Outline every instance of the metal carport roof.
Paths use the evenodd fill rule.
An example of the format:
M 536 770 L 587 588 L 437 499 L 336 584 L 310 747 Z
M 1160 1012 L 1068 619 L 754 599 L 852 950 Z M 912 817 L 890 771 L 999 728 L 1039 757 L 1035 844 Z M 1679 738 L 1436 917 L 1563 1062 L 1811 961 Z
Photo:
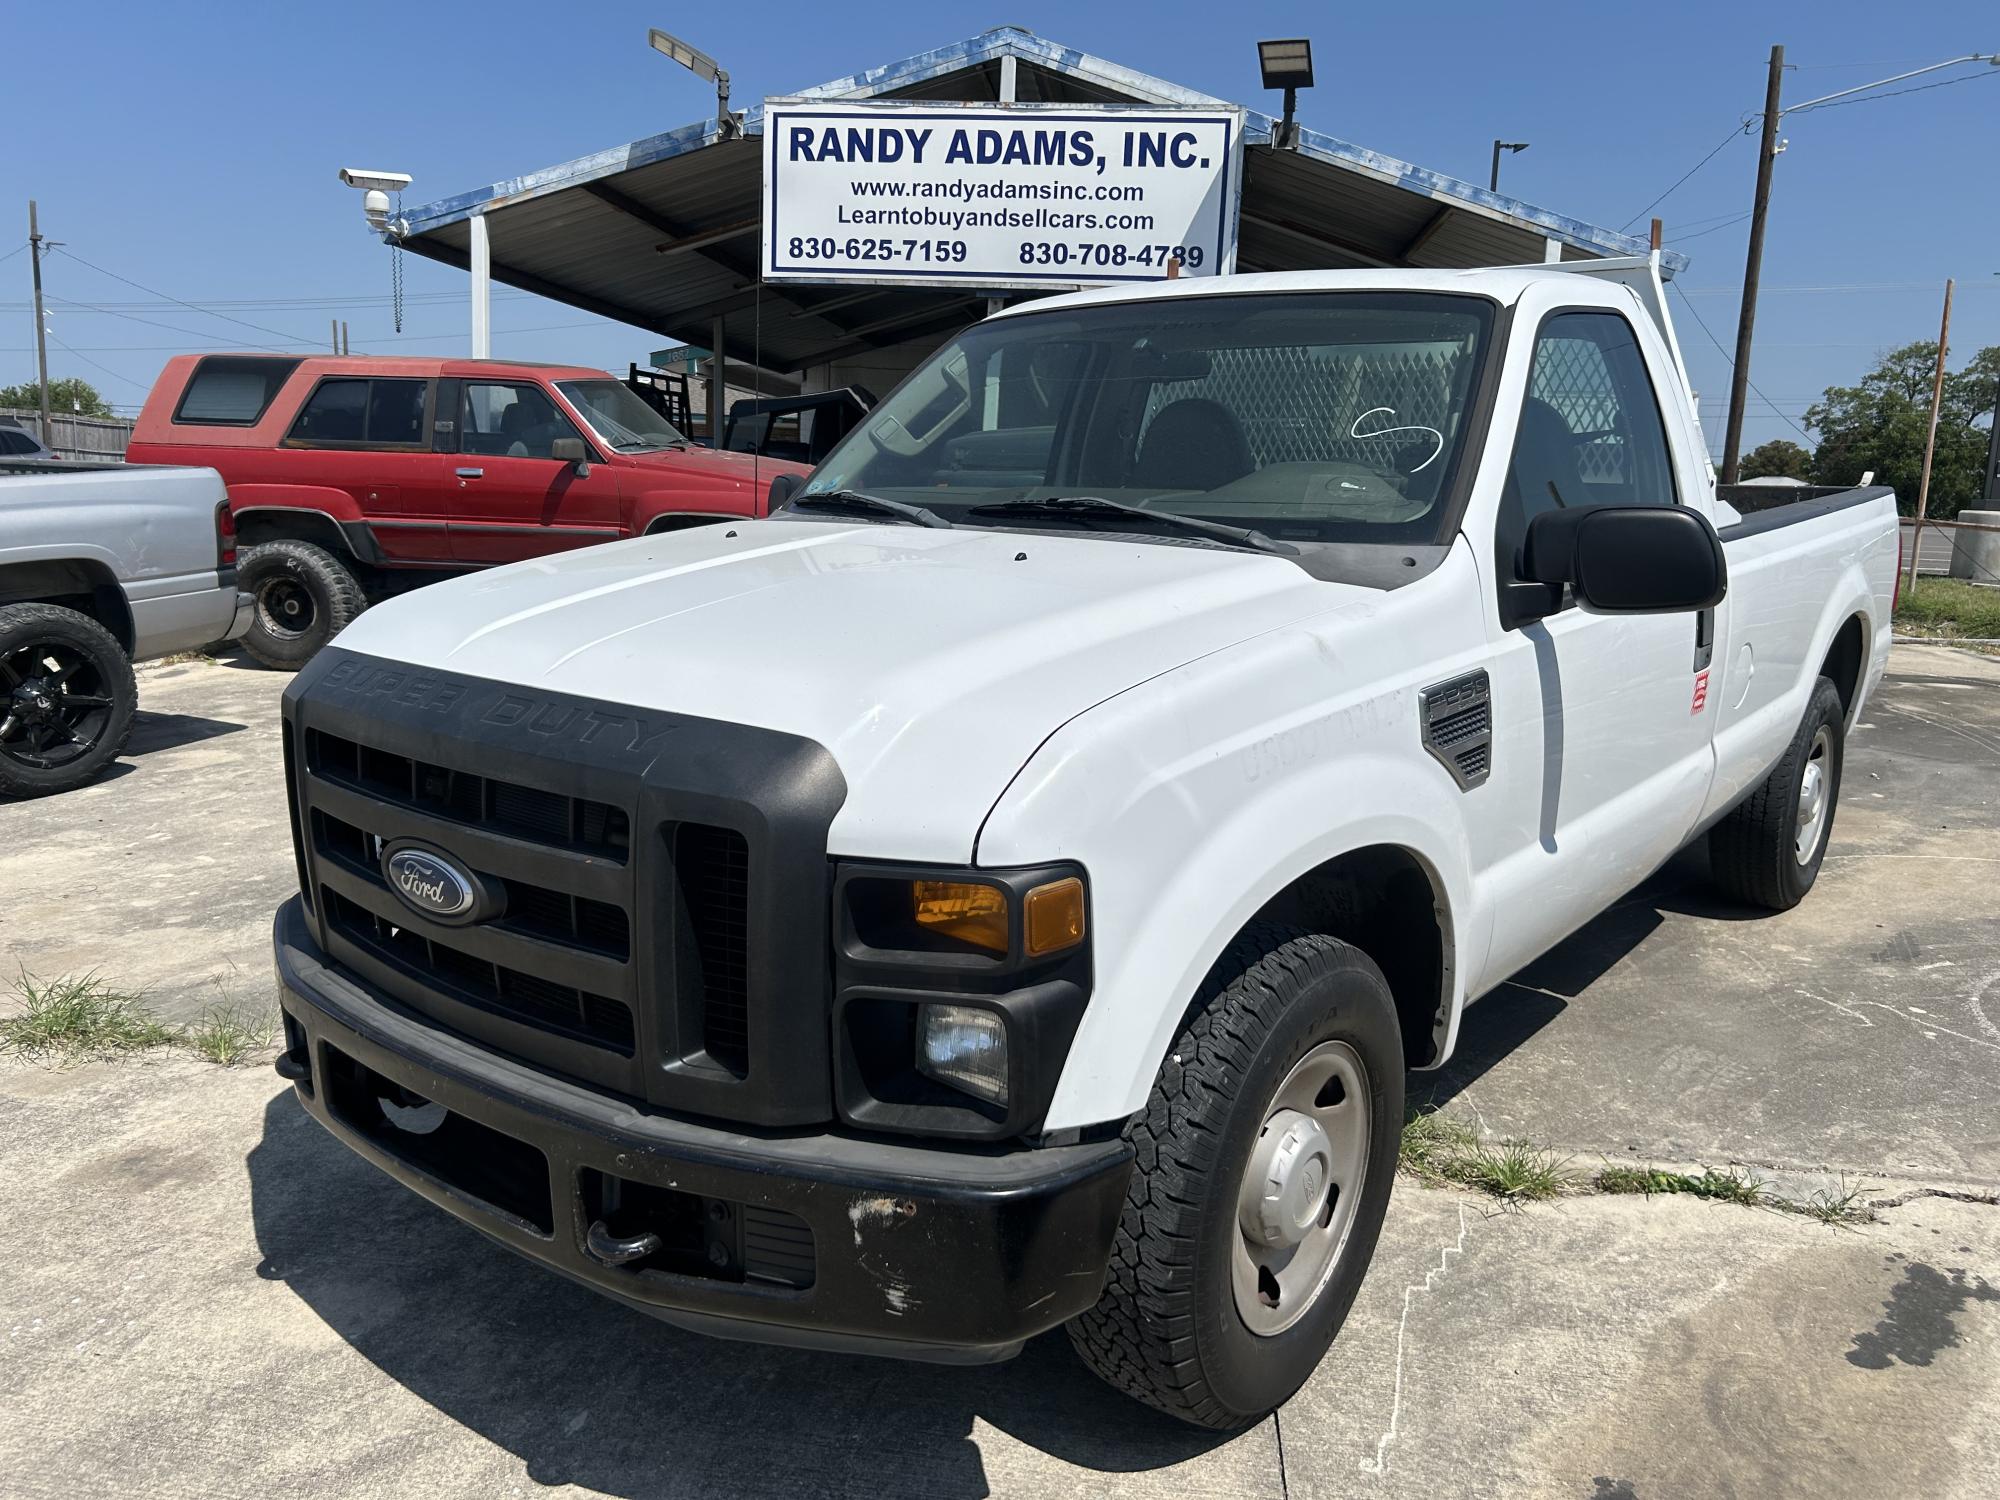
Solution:
M 982 313 L 984 294 L 935 288 L 766 285 L 758 277 L 763 121 L 761 107 L 745 114 L 743 135 L 730 139 L 710 119 L 407 211 L 404 248 L 461 268 L 469 263 L 470 218 L 486 217 L 494 279 L 685 342 L 711 346 L 720 317 L 726 358 L 791 372 L 923 338 L 940 337 Z M 1646 254 L 1647 242 L 1561 215 L 1304 128 L 1296 151 L 1271 149 L 1272 116 L 1247 110 L 1239 270 L 1412 266 L 1460 267 L 1542 261 L 1552 241 L 1566 260 Z M 802 92 L 805 98 L 998 100 L 1010 69 L 1017 102 L 1233 105 L 1008 26 Z M 1686 266 L 1685 256 L 1663 252 L 1664 275 Z

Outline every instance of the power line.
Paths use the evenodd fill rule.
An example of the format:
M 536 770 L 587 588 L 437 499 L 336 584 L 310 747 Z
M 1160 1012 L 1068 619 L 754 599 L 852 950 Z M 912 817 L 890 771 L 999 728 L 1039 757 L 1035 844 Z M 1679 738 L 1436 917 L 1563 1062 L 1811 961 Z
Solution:
M 202 304 L 185 304 L 170 298 L 121 302 L 106 301 L 98 305 L 121 310 L 145 310 L 184 305 L 196 305 L 204 310 L 223 307 L 245 310 L 322 310 L 372 306 L 387 309 L 391 303 L 389 296 L 326 294 L 300 296 L 233 299 L 206 299 Z M 437 303 L 462 303 L 466 294 L 461 291 L 407 293 L 406 302 Z M 519 300 L 537 296 L 529 292 L 495 290 L 493 300 Z M 0 310 L 20 310 L 29 308 L 31 303 L 0 301 Z
M 1700 317 L 1699 313 L 1684 292 L 1681 301 L 1701 329 L 1722 356 L 1730 369 L 1734 372 L 1735 366 L 1733 358 Z M 1776 415 L 1808 442 L 1813 441 L 1809 433 L 1795 422 L 1758 388 L 1746 378 L 1746 383 L 1771 410 Z
M 1621 227 L 1621 233 L 1644 218 L 1656 207 L 1719 154 L 1732 140 L 1747 133 L 1747 124 L 1739 123 L 1729 134 L 1669 187 L 1643 208 Z
M 1703 229 L 1690 233 L 1682 233 L 1674 236 L 1674 243 L 1678 244 L 1732 227 L 1751 217 L 1751 213 L 1746 211 Z
M 1788 115 L 1800 114 L 1825 108 L 1870 102 L 1954 85 L 1996 76 L 1996 71 L 1970 73 L 1956 78 L 1874 94 L 1867 94 L 1851 99 L 1835 99 L 1822 102 L 1811 102 L 1783 111 Z
M 151 390 L 151 384 L 135 380 L 130 377 L 110 369 L 64 343 L 59 336 L 52 333 L 48 336 L 61 348 L 108 376 L 134 386 L 142 390 Z
M 176 297 L 95 265 L 65 246 L 62 251 L 71 259 L 104 276 L 202 314 L 261 332 L 302 343 L 296 334 L 247 321 Z
M 73 352 L 187 352 L 187 344 L 178 343 L 167 345 L 129 346 L 69 346 Z M 530 327 L 493 329 L 494 334 L 526 334 L 600 327 L 598 322 L 578 322 L 553 325 L 536 325 Z M 456 332 L 442 332 L 425 335 L 382 336 L 396 338 L 400 343 L 431 342 L 464 339 L 463 330 Z M 16 353 L 33 352 L 30 346 L 0 346 L 0 353 Z M 242 345 L 251 348 L 262 346 Z
M 1937 283 L 1930 281 L 1917 282 L 1877 282 L 1767 287 L 1761 288 L 1761 294 L 1784 293 L 1848 293 L 1864 291 L 1918 291 L 1935 292 Z M 1685 296 L 1718 295 L 1737 296 L 1740 292 L 1740 287 L 1728 286 L 1684 288 L 1675 282 L 1675 288 Z M 2000 290 L 2000 278 L 1989 284 L 1972 280 L 1966 283 L 1967 290 Z
M 127 313 L 116 312 L 109 308 L 50 295 L 47 299 L 64 307 L 104 314 L 168 331 L 182 333 L 210 344 L 276 353 L 291 353 L 296 351 L 297 344 L 281 347 L 220 338 L 202 331 L 192 330 Z

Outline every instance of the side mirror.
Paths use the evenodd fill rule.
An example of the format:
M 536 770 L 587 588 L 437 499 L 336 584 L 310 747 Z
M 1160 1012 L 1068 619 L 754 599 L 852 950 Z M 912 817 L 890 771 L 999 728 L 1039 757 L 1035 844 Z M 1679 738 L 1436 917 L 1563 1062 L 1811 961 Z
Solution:
M 803 486 L 804 478 L 796 473 L 787 472 L 776 475 L 769 486 L 767 512 L 774 512 L 784 505 Z
M 550 457 L 558 461 L 574 465 L 579 477 L 589 474 L 588 451 L 583 439 L 575 437 L 559 437 L 552 440 L 550 446 Z
M 1567 583 L 1584 608 L 1603 613 L 1679 613 L 1711 608 L 1726 595 L 1726 559 L 1719 539 L 1707 519 L 1691 509 L 1677 506 L 1604 506 L 1544 512 L 1531 519 L 1522 552 L 1526 576 L 1557 591 Z

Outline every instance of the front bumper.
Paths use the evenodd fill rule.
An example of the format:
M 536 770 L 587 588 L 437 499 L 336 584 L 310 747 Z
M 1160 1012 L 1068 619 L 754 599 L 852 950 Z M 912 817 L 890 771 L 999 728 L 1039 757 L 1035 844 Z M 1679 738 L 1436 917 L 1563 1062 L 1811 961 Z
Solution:
M 666 1116 L 514 1062 L 389 1004 L 334 967 L 315 945 L 298 898 L 280 908 L 273 933 L 288 1047 L 280 1062 L 308 1111 L 344 1143 L 408 1187 L 515 1251 L 631 1305 L 698 1332 L 759 1341 L 966 1363 L 1000 1360 L 1097 1299 L 1133 1158 L 1122 1140 L 1040 1149 L 904 1144 L 833 1133 L 761 1132 Z M 617 1202 L 698 1203 L 695 1218 L 798 1225 L 810 1248 L 792 1246 L 790 1285 L 759 1278 L 711 1241 L 717 1270 L 642 1258 L 616 1265 L 590 1251 L 593 1223 L 603 1250 L 606 1182 Z M 449 1111 L 406 1112 L 411 1094 Z M 403 1090 L 389 1107 L 378 1095 Z

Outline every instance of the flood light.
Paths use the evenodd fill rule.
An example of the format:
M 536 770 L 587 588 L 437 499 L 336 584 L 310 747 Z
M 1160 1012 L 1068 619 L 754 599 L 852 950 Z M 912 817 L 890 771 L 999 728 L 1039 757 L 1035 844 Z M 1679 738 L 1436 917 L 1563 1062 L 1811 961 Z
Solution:
M 1267 90 L 1311 88 L 1314 84 L 1310 39 L 1261 40 L 1258 44 L 1263 86 Z
M 1298 144 L 1298 128 L 1294 119 L 1297 89 L 1313 87 L 1314 81 L 1309 38 L 1262 40 L 1258 44 L 1263 86 L 1266 90 L 1283 90 L 1283 118 L 1273 130 L 1271 144 L 1278 149 L 1296 149 Z
M 649 45 L 701 78 L 714 83 L 717 91 L 717 117 L 719 133 L 726 139 L 732 138 L 740 131 L 741 123 L 729 110 L 730 76 L 713 58 L 686 42 L 657 28 L 650 28 L 648 34 Z

